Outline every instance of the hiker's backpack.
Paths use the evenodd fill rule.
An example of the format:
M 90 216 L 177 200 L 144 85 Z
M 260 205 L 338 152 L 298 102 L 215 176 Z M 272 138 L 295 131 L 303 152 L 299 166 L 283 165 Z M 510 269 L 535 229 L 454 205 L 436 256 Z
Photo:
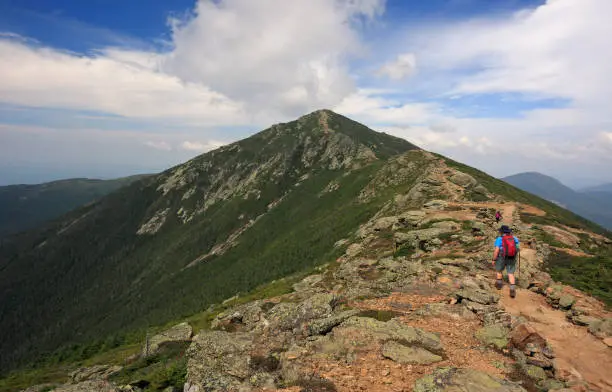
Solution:
M 515 257 L 517 252 L 516 245 L 514 238 L 514 236 L 510 235 L 504 235 L 502 238 L 502 244 L 503 256 L 506 258 L 513 258 Z

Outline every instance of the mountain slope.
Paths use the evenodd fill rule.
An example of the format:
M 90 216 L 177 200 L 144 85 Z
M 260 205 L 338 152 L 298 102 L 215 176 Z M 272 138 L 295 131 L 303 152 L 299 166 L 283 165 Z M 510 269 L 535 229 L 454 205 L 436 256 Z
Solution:
M 348 392 L 358 390 L 393 392 L 400 390 L 429 391 L 474 390 L 506 392 L 531 392 L 556 389 L 608 390 L 612 352 L 605 347 L 612 332 L 612 315 L 600 302 L 582 292 L 554 281 L 543 269 L 548 269 L 554 277 L 596 293 L 612 305 L 611 240 L 606 231 L 555 205 L 469 167 L 429 152 L 412 150 L 373 164 L 366 181 L 346 190 L 345 183 L 319 183 L 324 191 L 306 195 L 272 220 L 279 226 L 285 218 L 299 225 L 296 215 L 307 203 L 305 221 L 328 225 L 355 211 L 345 205 L 356 202 L 374 209 L 345 232 L 341 241 L 315 240 L 324 227 L 299 233 L 301 240 L 314 247 L 323 241 L 333 255 L 328 262 L 304 275 L 284 277 L 251 293 L 238 295 L 212 305 L 200 304 L 200 310 L 169 330 L 158 324 L 146 341 L 143 335 L 135 346 L 123 346 L 92 357 L 89 348 L 78 350 L 66 362 L 65 350 L 53 358 L 62 362 L 0 380 L 0 391 L 13 391 L 37 383 L 46 383 L 27 390 L 86 391 L 169 391 L 331 391 Z M 504 224 L 511 225 L 522 242 L 518 297 L 511 299 L 507 287 L 496 291 L 490 261 L 492 244 L 497 232 L 494 211 L 504 210 Z M 253 225 L 254 229 L 292 198 L 292 193 Z M 295 249 L 293 242 L 285 242 L 268 255 L 272 256 L 281 249 Z M 239 244 L 225 252 L 226 256 L 249 236 L 250 228 L 238 238 Z M 341 215 L 325 208 L 328 202 L 341 209 Z M 184 292 L 185 298 L 195 294 L 193 286 Z M 222 260 L 223 256 L 205 261 L 209 264 Z M 303 180 L 297 188 L 308 185 Z
M 503 178 L 503 180 L 519 188 L 554 202 L 590 220 L 610 229 L 612 229 L 612 194 L 604 192 L 577 192 L 551 177 L 539 173 L 531 172 L 526 173 L 522 173 Z
M 0 325 L 1 368 L 6 369 L 66 343 L 86 341 L 184 316 L 241 291 L 247 291 L 260 284 L 332 259 L 334 254 L 333 244 L 371 216 L 390 196 L 378 191 L 364 192 L 372 178 L 390 157 L 417 148 L 404 140 L 372 131 L 360 124 L 328 111 L 318 111 L 289 123 L 278 124 L 249 138 L 210 152 L 160 174 L 131 184 L 42 228 L 5 239 L 0 247 Z M 415 179 L 425 171 L 427 163 L 421 153 L 410 155 L 411 169 L 405 171 L 405 183 L 394 184 L 395 188 L 412 187 Z
M 140 175 L 110 180 L 85 179 L 77 178 L 32 185 L 13 185 L 0 187 L 0 237 L 26 230 L 34 227 L 44 222 L 58 217 L 76 208 L 99 198 L 146 176 Z

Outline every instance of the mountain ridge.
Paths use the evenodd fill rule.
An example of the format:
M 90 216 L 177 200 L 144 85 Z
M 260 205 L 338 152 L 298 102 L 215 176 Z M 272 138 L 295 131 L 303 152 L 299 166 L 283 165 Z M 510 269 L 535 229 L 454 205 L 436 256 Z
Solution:
M 59 217 L 73 209 L 97 199 L 124 186 L 147 176 L 148 175 L 136 175 L 109 180 L 85 178 L 75 178 L 59 180 L 38 184 L 19 184 L 0 186 L 0 237 L 14 234 Z

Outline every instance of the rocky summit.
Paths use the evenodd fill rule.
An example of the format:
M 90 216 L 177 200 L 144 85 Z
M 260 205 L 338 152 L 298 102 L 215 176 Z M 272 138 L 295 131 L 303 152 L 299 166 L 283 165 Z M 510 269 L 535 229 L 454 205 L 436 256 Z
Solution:
M 62 304 L 59 314 L 42 314 L 43 335 L 25 339 L 15 328 L 33 319 L 32 310 L 13 301 L 0 305 L 10 318 L 0 323 L 15 341 L 2 343 L 14 362 L 37 350 L 37 343 L 54 353 L 35 370 L 11 373 L 0 386 L 21 386 L 14 390 L 33 391 L 394 391 L 439 392 L 612 391 L 612 314 L 608 311 L 610 287 L 604 271 L 612 253 L 610 233 L 550 203 L 461 164 L 368 129 L 330 111 L 319 111 L 203 156 L 114 194 L 54 225 L 3 245 L 2 252 L 12 256 L 2 267 L 12 275 L 36 259 L 42 267 L 59 262 L 64 275 L 85 277 L 66 288 L 43 286 L 31 296 L 46 305 Z M 507 282 L 501 290 L 495 289 L 491 258 L 497 227 L 494 216 L 498 209 L 521 242 L 517 297 L 510 299 Z M 51 351 L 74 339 L 90 340 L 96 333 L 106 337 L 108 344 L 72 357 L 67 350 Z M 145 324 L 146 336 L 133 332 L 114 343 L 107 338 L 115 331 L 136 331 Z M 28 295 L 2 278 L 18 299 Z M 601 269 L 601 279 L 588 275 L 592 269 Z M 88 265 L 87 254 L 97 263 Z

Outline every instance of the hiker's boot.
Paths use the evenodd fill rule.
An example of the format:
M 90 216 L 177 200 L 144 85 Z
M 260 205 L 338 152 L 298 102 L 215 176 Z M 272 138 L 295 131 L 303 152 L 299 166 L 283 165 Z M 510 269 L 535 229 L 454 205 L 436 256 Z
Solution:
M 516 290 L 515 285 L 511 285 L 510 288 L 510 296 L 511 298 L 515 298 L 516 296 Z
M 499 290 L 501 290 L 503 286 L 503 280 L 499 279 L 497 279 L 495 283 L 495 287 Z

